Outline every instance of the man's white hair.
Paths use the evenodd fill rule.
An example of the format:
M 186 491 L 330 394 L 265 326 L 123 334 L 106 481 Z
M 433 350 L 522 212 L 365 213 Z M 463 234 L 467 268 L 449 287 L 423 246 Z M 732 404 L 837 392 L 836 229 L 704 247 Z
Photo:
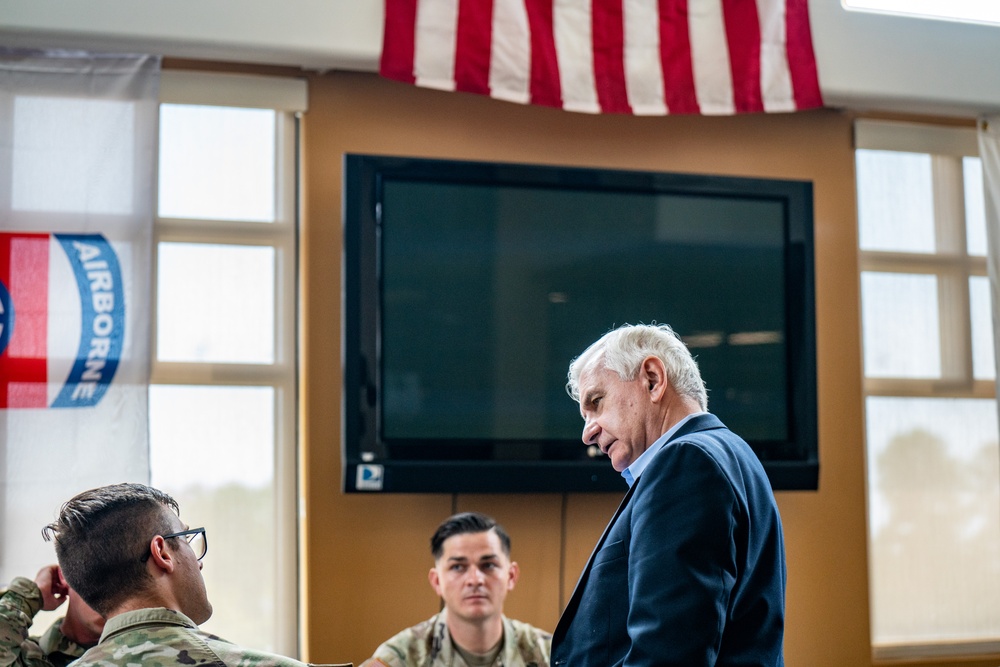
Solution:
M 707 393 L 696 362 L 687 348 L 670 326 L 665 324 L 635 325 L 625 324 L 605 334 L 570 363 L 566 390 L 575 401 L 580 402 L 579 384 L 580 376 L 600 365 L 614 372 L 624 381 L 635 380 L 645 358 L 652 356 L 659 358 L 664 364 L 669 383 L 678 394 L 696 400 L 703 411 L 707 411 Z

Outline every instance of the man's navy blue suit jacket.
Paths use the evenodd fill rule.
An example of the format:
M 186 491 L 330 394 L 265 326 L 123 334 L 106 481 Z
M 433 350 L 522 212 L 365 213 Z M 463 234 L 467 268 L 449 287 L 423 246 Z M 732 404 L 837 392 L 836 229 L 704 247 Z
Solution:
M 657 453 L 630 489 L 594 550 L 555 631 L 552 646 L 552 667 L 628 667 L 724 665 L 782 667 L 783 661 L 785 565 L 781 521 L 764 468 L 748 445 L 711 414 L 695 416 Z

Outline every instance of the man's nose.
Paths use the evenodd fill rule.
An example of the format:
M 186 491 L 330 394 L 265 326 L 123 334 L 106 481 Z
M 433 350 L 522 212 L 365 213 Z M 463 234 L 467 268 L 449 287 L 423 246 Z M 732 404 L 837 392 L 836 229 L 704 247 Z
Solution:
M 596 420 L 587 420 L 584 427 L 582 435 L 582 439 L 585 444 L 596 444 L 597 438 L 599 434 L 600 430 Z
M 481 569 L 477 567 L 472 567 L 469 571 L 469 576 L 467 580 L 470 583 L 474 585 L 478 585 L 482 583 L 485 579 L 485 575 Z

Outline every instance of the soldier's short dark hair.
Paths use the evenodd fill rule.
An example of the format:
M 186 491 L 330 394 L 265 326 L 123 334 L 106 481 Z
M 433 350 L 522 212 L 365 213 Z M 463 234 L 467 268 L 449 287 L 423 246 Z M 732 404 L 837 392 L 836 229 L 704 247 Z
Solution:
M 440 524 L 430 540 L 431 552 L 435 560 L 439 559 L 443 553 L 443 543 L 449 538 L 455 535 L 471 533 L 478 533 L 492 531 L 496 533 L 499 539 L 505 555 L 509 558 L 511 545 L 510 538 L 501 525 L 496 522 L 493 518 L 479 512 L 465 512 L 453 515 Z
M 65 577 L 74 590 L 97 612 L 106 616 L 130 597 L 147 589 L 153 580 L 146 570 L 150 540 L 156 535 L 174 532 L 168 512 L 179 514 L 178 504 L 171 496 L 152 487 L 135 483 L 123 483 L 93 489 L 81 493 L 62 505 L 57 520 L 41 530 L 45 540 L 54 540 L 56 555 Z

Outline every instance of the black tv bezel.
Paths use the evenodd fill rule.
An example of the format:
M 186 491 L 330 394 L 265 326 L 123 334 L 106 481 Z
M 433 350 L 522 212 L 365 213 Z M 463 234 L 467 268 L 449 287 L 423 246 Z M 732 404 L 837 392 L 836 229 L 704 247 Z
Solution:
M 819 471 L 817 423 L 812 183 L 805 181 L 626 170 L 352 154 L 345 154 L 343 165 L 342 348 L 342 490 L 346 492 L 453 493 L 624 492 L 626 484 L 604 456 L 596 460 L 551 461 L 489 458 L 489 453 L 512 442 L 468 442 L 478 450 L 477 458 L 405 459 L 389 456 L 379 433 L 379 328 L 381 286 L 379 282 L 379 210 L 382 183 L 385 178 L 489 184 L 549 186 L 782 200 L 785 211 L 785 261 L 787 369 L 791 441 L 807 453 L 803 460 L 761 460 L 775 490 L 817 490 Z M 377 484 L 358 486 L 358 466 L 381 466 Z M 533 446 L 557 443 L 533 442 Z

